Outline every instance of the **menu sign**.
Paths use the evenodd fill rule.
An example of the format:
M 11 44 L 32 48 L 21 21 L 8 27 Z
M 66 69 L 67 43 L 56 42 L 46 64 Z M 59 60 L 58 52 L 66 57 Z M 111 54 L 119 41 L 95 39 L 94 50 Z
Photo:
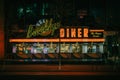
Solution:
M 90 35 L 90 37 L 98 38 L 102 38 L 103 36 L 103 32 L 91 32 Z

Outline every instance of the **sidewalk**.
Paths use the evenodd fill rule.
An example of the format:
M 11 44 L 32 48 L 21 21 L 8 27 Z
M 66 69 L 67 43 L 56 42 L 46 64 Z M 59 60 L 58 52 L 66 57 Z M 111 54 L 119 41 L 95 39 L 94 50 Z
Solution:
M 14 62 L 8 64 L 6 63 L 1 63 L 0 66 L 0 75 L 49 75 L 47 76 L 52 75 L 61 75 L 65 76 L 72 75 L 87 76 L 85 75 L 92 76 L 102 76 L 106 75 L 107 76 L 111 75 L 114 76 L 119 75 L 120 77 L 120 61 L 114 62 L 110 60 L 106 61 L 108 62 L 100 63 L 98 60 L 98 63 L 82 64 L 82 62 L 77 64 L 76 63 L 72 64 L 60 63 L 54 64 L 51 60 L 48 64 L 47 62 L 43 64 L 42 62 L 36 62 L 38 63 L 32 62 L 34 63 L 30 63 L 24 62 L 26 63 L 17 64 Z

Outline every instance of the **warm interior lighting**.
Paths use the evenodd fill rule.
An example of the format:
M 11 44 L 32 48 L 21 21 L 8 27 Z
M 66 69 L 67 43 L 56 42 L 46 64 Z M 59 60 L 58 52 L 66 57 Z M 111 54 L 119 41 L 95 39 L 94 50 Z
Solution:
M 75 39 L 67 39 L 63 38 L 65 39 L 10 39 L 9 42 L 104 42 L 106 40 L 103 38 L 98 38 L 90 39 L 92 38 L 86 39 L 87 38 L 77 39 L 79 38 Z

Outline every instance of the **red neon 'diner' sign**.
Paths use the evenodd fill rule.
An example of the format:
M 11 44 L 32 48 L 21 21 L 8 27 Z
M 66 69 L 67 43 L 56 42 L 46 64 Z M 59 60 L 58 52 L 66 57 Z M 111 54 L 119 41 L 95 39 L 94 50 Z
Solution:
M 80 28 L 65 28 L 67 29 L 63 28 L 60 28 L 60 38 L 65 38 L 63 37 L 70 38 L 75 38 L 88 37 L 88 28 L 82 28 L 84 29 Z

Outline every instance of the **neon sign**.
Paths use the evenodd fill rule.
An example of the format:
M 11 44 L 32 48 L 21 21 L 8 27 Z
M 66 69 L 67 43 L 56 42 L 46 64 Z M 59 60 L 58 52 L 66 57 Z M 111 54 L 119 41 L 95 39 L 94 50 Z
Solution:
M 54 31 L 60 27 L 60 22 L 54 23 L 53 24 L 53 19 L 49 19 L 51 20 L 45 20 L 45 23 L 41 24 L 43 25 L 37 26 L 29 25 L 29 28 L 28 29 L 26 38 L 32 38 L 30 37 L 40 36 L 38 35 L 43 36 L 54 35 Z
M 65 38 L 63 37 L 70 38 L 77 38 L 75 37 L 79 38 L 84 37 L 88 37 L 88 28 L 82 28 L 84 29 L 80 28 L 68 28 L 64 29 L 66 28 L 61 28 L 60 31 L 60 38 Z
M 103 34 L 104 30 L 91 30 L 90 28 L 90 30 L 87 28 L 60 28 L 60 38 L 103 38 Z
M 103 36 L 104 30 L 102 29 L 96 29 L 82 28 L 74 28 L 76 27 L 72 28 L 68 27 L 70 28 L 60 28 L 59 31 L 58 35 L 59 33 L 59 38 L 57 37 L 58 38 L 51 37 L 53 38 L 46 38 L 48 39 L 44 38 L 41 38 L 27 39 L 26 38 L 22 39 L 10 39 L 9 43 L 10 42 L 104 42 L 105 40 Z M 37 35 L 39 35 L 38 33 Z M 31 35 L 30 37 L 32 37 Z

